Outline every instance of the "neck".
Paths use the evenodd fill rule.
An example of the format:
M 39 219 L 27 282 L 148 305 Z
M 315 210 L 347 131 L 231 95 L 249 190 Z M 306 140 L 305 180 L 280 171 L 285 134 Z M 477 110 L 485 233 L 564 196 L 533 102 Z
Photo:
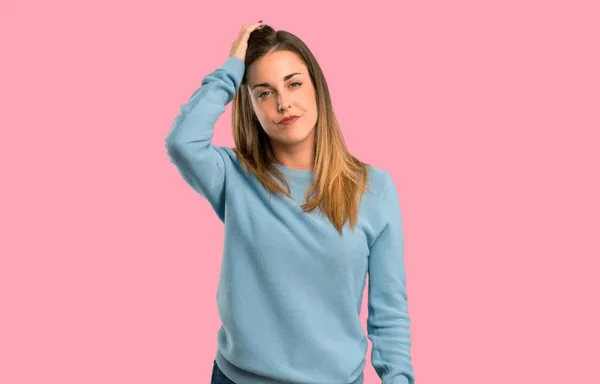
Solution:
M 277 161 L 279 161 L 283 166 L 294 169 L 307 170 L 313 169 L 314 165 L 314 152 L 312 148 L 312 144 L 309 145 L 303 144 L 293 147 L 288 147 L 275 144 L 272 144 L 273 153 Z

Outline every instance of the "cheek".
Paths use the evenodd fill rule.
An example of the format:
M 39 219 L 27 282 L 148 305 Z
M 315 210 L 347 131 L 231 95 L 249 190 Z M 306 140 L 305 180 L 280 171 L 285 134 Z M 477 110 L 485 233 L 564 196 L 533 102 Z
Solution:
M 311 108 L 317 109 L 316 108 L 317 103 L 316 100 L 316 96 L 315 91 L 311 91 L 307 96 L 307 98 L 309 101 Z
M 266 104 L 261 104 L 255 108 L 255 112 L 258 118 L 263 122 L 265 122 L 269 120 L 272 114 L 273 113 L 268 110 L 270 109 L 264 105 Z
M 308 112 L 312 112 L 316 111 L 316 100 L 315 96 L 309 93 L 302 95 L 302 96 L 299 100 L 299 106 L 304 110 Z

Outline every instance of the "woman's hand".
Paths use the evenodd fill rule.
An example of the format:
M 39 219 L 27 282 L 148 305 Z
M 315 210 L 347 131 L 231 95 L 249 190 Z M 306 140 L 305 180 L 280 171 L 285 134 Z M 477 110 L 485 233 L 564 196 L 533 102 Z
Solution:
M 237 38 L 233 43 L 230 52 L 230 57 L 233 56 L 238 57 L 240 60 L 245 61 L 245 57 L 248 45 L 248 39 L 251 32 L 258 28 L 262 28 L 262 20 L 253 24 L 245 25 L 242 27 Z

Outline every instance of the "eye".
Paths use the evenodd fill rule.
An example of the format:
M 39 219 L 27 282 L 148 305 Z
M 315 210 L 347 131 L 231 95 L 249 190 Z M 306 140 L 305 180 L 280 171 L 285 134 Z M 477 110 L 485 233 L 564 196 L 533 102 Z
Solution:
M 265 91 L 258 94 L 260 95 L 256 96 L 260 99 L 264 98 L 269 92 L 270 91 Z M 300 82 L 294 82 L 289 85 L 291 86 L 295 85 L 299 86 L 303 84 Z

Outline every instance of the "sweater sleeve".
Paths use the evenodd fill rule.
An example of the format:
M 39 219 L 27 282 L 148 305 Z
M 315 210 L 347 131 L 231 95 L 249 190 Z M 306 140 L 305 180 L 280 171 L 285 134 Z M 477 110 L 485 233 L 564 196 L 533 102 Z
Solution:
M 224 148 L 212 146 L 212 141 L 215 125 L 218 119 L 224 112 L 227 104 L 232 101 L 235 94 L 241 83 L 245 68 L 244 62 L 237 57 L 231 56 L 218 68 L 204 77 L 199 88 L 194 91 L 187 103 L 180 106 L 180 113 L 175 119 L 165 140 L 165 146 L 170 160 L 176 167 L 182 177 L 197 193 L 206 198 L 222 221 L 224 214 L 224 196 L 226 173 L 229 163 Z
M 406 281 L 404 259 L 404 238 L 400 206 L 395 185 L 390 175 L 385 173 L 386 184 L 381 199 L 381 209 L 383 220 L 383 227 L 370 247 L 369 266 L 368 314 L 367 323 L 368 335 L 372 343 L 371 362 L 378 375 L 382 380 L 382 384 L 414 384 L 415 380 L 411 359 L 410 319 L 408 314 Z

